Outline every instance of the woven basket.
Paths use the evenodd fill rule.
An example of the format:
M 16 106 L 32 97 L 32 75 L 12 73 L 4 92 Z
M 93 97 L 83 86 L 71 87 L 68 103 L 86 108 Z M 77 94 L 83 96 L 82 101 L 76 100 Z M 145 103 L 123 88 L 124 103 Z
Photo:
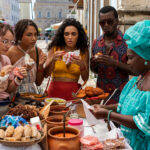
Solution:
M 43 133 L 41 138 L 39 139 L 34 139 L 30 141 L 26 142 L 21 141 L 17 141 L 13 142 L 4 140 L 0 140 L 0 143 L 7 146 L 14 147 L 19 147 L 30 146 L 40 142 L 44 139 L 47 133 L 47 124 L 45 124 L 43 129 Z

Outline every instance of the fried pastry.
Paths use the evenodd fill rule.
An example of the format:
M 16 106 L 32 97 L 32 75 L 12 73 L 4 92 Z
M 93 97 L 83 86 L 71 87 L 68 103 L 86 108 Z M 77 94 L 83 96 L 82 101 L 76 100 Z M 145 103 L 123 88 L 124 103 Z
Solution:
M 31 127 L 32 131 L 32 137 L 36 138 L 38 133 L 38 131 L 36 127 L 34 126 Z
M 104 55 L 100 52 L 99 52 L 97 53 L 96 53 L 94 57 L 96 58 L 101 55 Z
M 77 95 L 78 98 L 82 98 L 86 96 L 85 90 L 81 89 Z
M 2 129 L 0 129 L 0 137 L 2 140 L 5 136 L 5 131 Z
M 4 77 L 6 75 L 4 71 L 1 71 L 0 74 L 1 77 Z
M 3 139 L 7 141 L 14 142 L 18 140 L 14 137 L 6 137 Z
M 38 131 L 36 138 L 39 139 L 41 138 L 41 133 Z
M 91 87 L 86 87 L 85 90 L 86 95 L 92 97 L 90 96 L 94 96 L 93 89 L 95 88 Z
M 12 137 L 12 136 L 14 133 L 14 127 L 12 126 L 8 126 L 5 132 L 5 137 Z
M 99 88 L 94 88 L 93 91 L 94 95 L 96 96 L 101 94 L 105 92 L 101 89 Z
M 13 137 L 17 138 L 16 139 L 16 140 L 20 140 L 22 136 L 24 131 L 24 127 L 23 126 L 19 126 L 15 129 Z
M 28 136 L 30 138 L 32 135 L 32 130 L 30 126 L 31 125 L 28 125 L 24 126 L 24 135 L 27 139 Z
M 29 142 L 30 141 L 30 137 L 23 137 L 22 136 L 21 141 L 25 142 Z
M 109 93 L 104 93 L 100 95 L 97 97 L 100 99 L 106 99 L 109 95 Z

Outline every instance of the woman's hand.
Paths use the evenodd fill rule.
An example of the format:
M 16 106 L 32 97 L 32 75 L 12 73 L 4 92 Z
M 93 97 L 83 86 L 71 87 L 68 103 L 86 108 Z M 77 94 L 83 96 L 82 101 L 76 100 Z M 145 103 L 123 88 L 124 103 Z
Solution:
M 27 68 L 25 67 L 21 67 L 20 69 L 19 67 L 19 72 L 23 77 L 24 79 L 27 75 Z
M 46 62 L 47 58 L 47 55 L 43 53 L 42 52 L 39 60 L 39 66 L 44 66 L 42 65 Z
M 80 67 L 82 71 L 82 68 L 86 69 L 85 66 L 86 68 L 85 63 L 82 59 L 81 56 L 72 56 L 71 58 L 71 62 L 72 62 L 80 66 Z
M 107 118 L 108 112 L 108 110 L 104 108 L 103 108 L 99 105 L 95 104 L 97 105 L 93 105 L 94 109 L 92 110 L 91 108 L 90 110 L 94 116 L 98 119 L 103 119 Z
M 60 57 L 64 55 L 66 53 L 63 51 L 57 51 L 53 54 L 52 59 L 52 61 L 53 63 L 60 59 Z
M 12 72 L 12 71 L 14 67 L 11 65 L 6 65 L 8 66 L 4 66 L 1 70 L 1 74 L 4 74 L 4 76 Z

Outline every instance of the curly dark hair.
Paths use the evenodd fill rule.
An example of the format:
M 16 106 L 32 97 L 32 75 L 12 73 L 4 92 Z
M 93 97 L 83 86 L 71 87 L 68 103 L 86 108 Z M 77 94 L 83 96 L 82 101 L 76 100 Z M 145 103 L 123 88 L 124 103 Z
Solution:
M 83 53 L 85 53 L 86 50 L 88 50 L 89 46 L 88 38 L 85 32 L 83 27 L 80 22 L 73 18 L 67 18 L 69 19 L 65 19 L 58 29 L 57 32 L 54 37 L 51 43 L 49 44 L 48 49 L 49 50 L 53 47 L 55 46 L 58 47 L 64 48 L 66 44 L 64 38 L 64 31 L 67 26 L 73 26 L 77 28 L 79 34 L 78 39 L 76 45 L 77 49 L 81 49 L 79 50 Z
M 31 20 L 29 19 L 23 19 L 19 21 L 18 21 L 16 25 L 15 26 L 15 44 L 17 45 L 19 40 L 20 41 L 21 41 L 23 36 L 23 34 L 27 28 L 28 26 L 32 26 L 35 27 L 35 28 L 37 32 L 37 36 L 39 33 L 37 25 Z
M 0 36 L 4 36 L 5 35 L 7 31 L 10 31 L 14 36 L 14 33 L 12 27 L 8 24 L 6 24 L 0 23 Z

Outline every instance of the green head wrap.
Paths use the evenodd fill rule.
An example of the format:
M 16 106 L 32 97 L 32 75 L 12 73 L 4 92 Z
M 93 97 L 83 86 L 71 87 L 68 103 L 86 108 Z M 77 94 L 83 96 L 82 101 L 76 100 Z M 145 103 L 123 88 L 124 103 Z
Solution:
M 139 22 L 135 24 L 135 25 L 131 27 L 125 32 L 124 39 L 128 40 L 126 42 L 128 46 L 128 48 L 133 50 L 136 53 L 143 58 L 143 59 L 148 60 L 150 61 L 150 20 L 146 20 Z

